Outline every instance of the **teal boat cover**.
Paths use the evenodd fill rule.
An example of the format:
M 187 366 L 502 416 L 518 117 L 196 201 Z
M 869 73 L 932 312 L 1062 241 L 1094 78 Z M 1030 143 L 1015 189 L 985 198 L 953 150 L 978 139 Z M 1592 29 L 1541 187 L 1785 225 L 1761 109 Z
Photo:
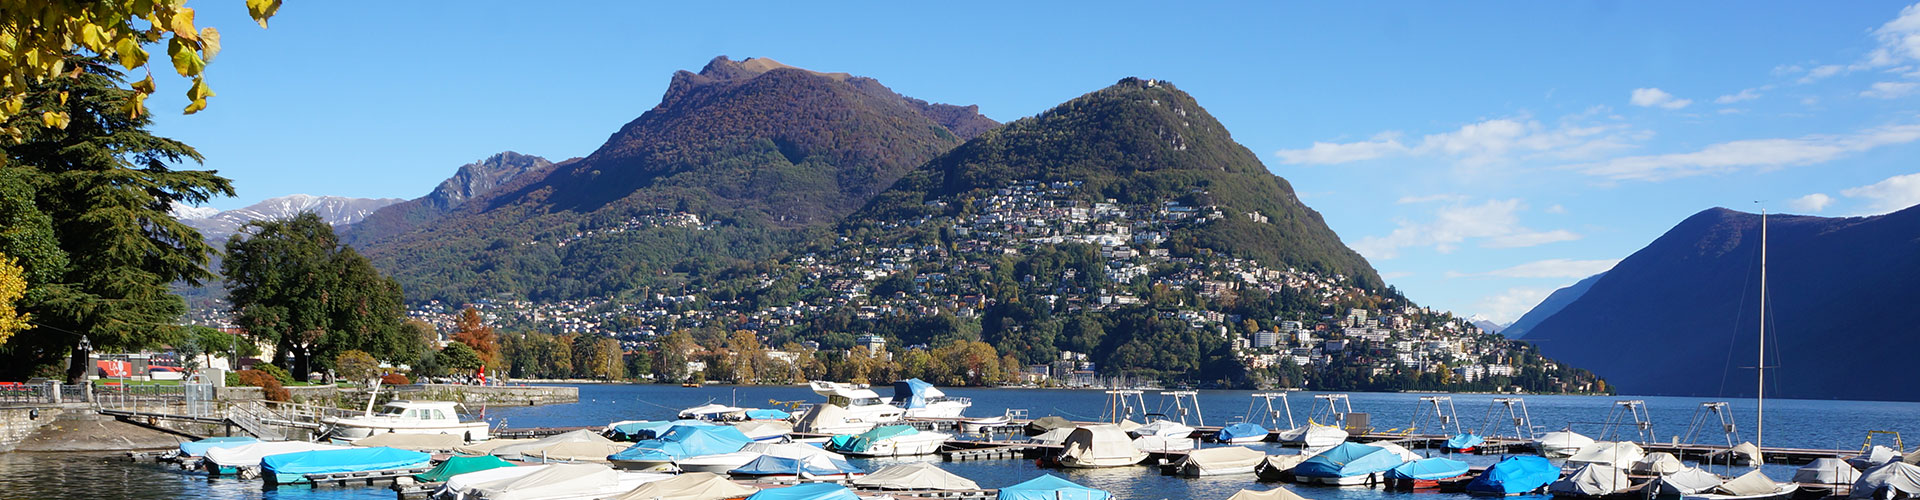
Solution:
M 1018 484 L 1000 489 L 999 500 L 1108 500 L 1112 498 L 1111 494 L 1103 490 L 1086 487 L 1058 477 L 1051 474 L 1047 474 Z
M 1388 471 L 1401 465 L 1403 461 L 1401 457 L 1386 449 L 1379 447 L 1349 442 L 1345 442 L 1314 456 L 1309 458 L 1293 468 L 1294 475 L 1303 477 L 1334 478 L 1358 476 Z
M 228 448 L 260 442 L 257 438 L 240 436 L 238 437 L 212 437 L 195 441 L 180 443 L 179 448 L 181 455 L 195 457 L 204 455 L 207 450 L 215 448 Z
M 922 408 L 926 406 L 928 398 L 927 394 L 928 390 L 933 388 L 933 385 L 916 378 L 895 382 L 892 402 L 896 405 L 909 409 Z
M 858 434 L 835 435 L 828 443 L 825 449 L 838 452 L 866 452 L 874 443 L 895 437 L 919 434 L 919 430 L 909 425 L 891 425 L 877 427 L 866 432 Z
M 662 434 L 675 426 L 714 426 L 718 424 L 697 420 L 675 420 L 671 421 L 650 421 L 622 423 L 614 426 L 612 439 L 638 441 L 658 438 Z
M 1444 458 L 1427 458 L 1405 463 L 1390 470 L 1386 474 L 1388 478 L 1423 480 L 1436 480 L 1456 477 L 1467 474 L 1469 470 L 1469 466 L 1466 462 Z
M 749 476 L 776 476 L 821 477 L 864 473 L 864 471 L 844 460 L 825 455 L 815 455 L 804 458 L 792 458 L 769 455 L 764 455 L 740 467 L 730 470 L 730 474 Z
M 1525 493 L 1544 487 L 1559 479 L 1562 470 L 1544 458 L 1536 456 L 1515 456 L 1501 461 L 1492 466 L 1468 484 L 1466 490 L 1471 493 L 1484 493 L 1502 495 Z
M 748 497 L 748 500 L 859 500 L 858 496 L 846 487 L 838 484 L 828 483 L 808 483 L 787 487 L 762 490 Z
M 1269 433 L 1269 430 L 1259 425 L 1248 422 L 1240 422 L 1227 425 L 1218 432 L 1216 439 L 1224 442 L 1243 438 L 1254 437 L 1258 437 L 1264 440 Z
M 747 418 L 755 420 L 782 420 L 791 418 L 791 414 L 785 411 L 774 409 L 751 409 L 744 412 Z
M 1471 433 L 1459 434 L 1449 437 L 1445 445 L 1446 448 L 1452 450 L 1465 450 L 1474 448 L 1484 443 L 1484 438 Z
M 453 456 L 426 472 L 413 476 L 418 480 L 424 482 L 444 482 L 449 478 L 456 475 L 504 467 L 515 467 L 513 463 L 492 455 L 480 456 Z
M 297 475 L 380 470 L 422 466 L 429 462 L 430 455 L 426 453 L 387 447 L 370 447 L 300 452 L 265 456 L 261 462 L 264 472 L 280 475 Z
M 672 461 L 697 456 L 738 452 L 747 444 L 754 441 L 731 426 L 699 425 L 675 425 L 655 439 L 643 440 L 624 450 L 609 456 L 608 460 L 621 461 Z

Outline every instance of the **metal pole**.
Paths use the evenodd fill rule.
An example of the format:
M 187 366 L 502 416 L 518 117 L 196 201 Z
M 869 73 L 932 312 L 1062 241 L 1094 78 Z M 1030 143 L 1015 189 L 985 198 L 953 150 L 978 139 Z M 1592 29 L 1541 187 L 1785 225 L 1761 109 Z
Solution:
M 1764 431 L 1764 395 L 1766 352 L 1767 266 L 1767 228 L 1766 211 L 1762 207 L 1761 212 L 1762 220 L 1760 282 L 1760 312 L 1758 360 L 1756 367 L 1758 374 L 1758 385 L 1756 393 L 1757 419 L 1755 445 L 1757 449 L 1763 445 Z

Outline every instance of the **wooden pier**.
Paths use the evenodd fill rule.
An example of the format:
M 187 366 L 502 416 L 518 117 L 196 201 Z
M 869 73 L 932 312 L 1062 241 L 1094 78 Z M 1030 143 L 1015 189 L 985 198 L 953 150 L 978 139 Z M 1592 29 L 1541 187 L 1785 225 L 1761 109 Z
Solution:
M 412 476 L 427 472 L 431 468 L 425 467 L 352 472 L 313 474 L 304 475 L 314 488 L 339 487 L 386 486 L 396 486 L 402 483 L 414 483 Z

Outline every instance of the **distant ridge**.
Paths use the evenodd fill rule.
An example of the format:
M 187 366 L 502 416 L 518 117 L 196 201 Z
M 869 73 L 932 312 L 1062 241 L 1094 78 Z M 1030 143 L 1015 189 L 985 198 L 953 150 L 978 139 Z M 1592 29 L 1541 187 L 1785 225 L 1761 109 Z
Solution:
M 1583 279 L 1573 284 L 1556 290 L 1540 303 L 1498 333 L 1511 338 L 1521 338 L 1536 325 L 1555 314 L 1580 297 L 1606 273 L 1603 272 Z
M 506 151 L 458 168 L 454 175 L 443 181 L 425 196 L 385 207 L 367 216 L 365 220 L 344 234 L 345 240 L 354 245 L 367 245 L 382 241 L 436 221 L 462 206 L 470 200 L 482 197 L 529 174 L 536 176 L 555 165 L 545 158 Z

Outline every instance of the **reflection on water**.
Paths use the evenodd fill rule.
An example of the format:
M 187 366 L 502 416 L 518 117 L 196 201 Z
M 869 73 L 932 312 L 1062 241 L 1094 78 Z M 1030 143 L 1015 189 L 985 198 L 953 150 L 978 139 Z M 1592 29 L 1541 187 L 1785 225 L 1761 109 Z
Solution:
M 288 488 L 262 493 L 258 482 L 213 478 L 156 464 L 133 464 L 113 455 L 17 454 L 0 454 L 0 499 L 163 499 L 184 498 L 245 499 L 390 499 L 394 493 L 382 488 L 333 489 Z M 869 471 L 904 461 L 932 461 L 989 489 L 1007 486 L 1049 473 L 1086 485 L 1109 490 L 1121 499 L 1223 499 L 1241 488 L 1263 490 L 1282 486 L 1315 500 L 1467 500 L 1473 497 L 1457 494 L 1395 492 L 1365 487 L 1331 487 L 1261 483 L 1252 475 L 1187 478 L 1160 475 L 1158 468 L 1139 467 L 1087 470 L 1039 469 L 1030 461 L 998 460 L 947 463 L 931 457 L 853 460 Z M 803 387 L 711 387 L 696 389 L 656 385 L 583 385 L 580 404 L 487 409 L 487 419 L 513 427 L 602 425 L 617 420 L 670 418 L 676 410 L 710 402 L 766 407 L 770 400 L 815 400 L 819 398 Z M 1892 430 L 1920 436 L 1920 404 L 1906 403 L 1770 400 L 1767 443 L 1772 446 L 1841 449 L 1858 448 L 1867 430 Z M 968 415 L 996 415 L 1008 408 L 1029 409 L 1034 416 L 1059 415 L 1082 420 L 1097 419 L 1106 397 L 1098 391 L 1077 391 L 961 388 L 948 391 L 953 395 L 972 397 L 975 405 Z M 1527 396 L 1535 424 L 1550 429 L 1568 427 L 1597 438 L 1605 431 L 1603 424 L 1614 397 Z M 1356 411 L 1370 413 L 1377 428 L 1406 427 L 1418 407 L 1418 394 L 1355 394 L 1351 396 Z M 1647 398 L 1655 434 L 1662 440 L 1685 434 L 1694 409 L 1706 398 Z M 1239 391 L 1202 391 L 1200 397 L 1210 425 L 1244 414 L 1250 393 Z M 1491 395 L 1455 395 L 1461 420 L 1469 430 L 1480 426 Z M 1304 423 L 1311 412 L 1312 393 L 1293 393 L 1297 423 Z M 1479 467 L 1498 462 L 1499 456 L 1455 455 L 1458 459 Z M 1792 466 L 1768 466 L 1764 470 L 1777 480 L 1791 477 Z M 1286 454 L 1294 451 L 1269 443 L 1251 445 L 1269 454 Z M 1736 411 L 1751 407 L 1751 401 L 1732 400 Z M 1751 428 L 1752 414 L 1744 414 L 1741 429 Z M 1745 472 L 1719 467 L 1715 472 Z

